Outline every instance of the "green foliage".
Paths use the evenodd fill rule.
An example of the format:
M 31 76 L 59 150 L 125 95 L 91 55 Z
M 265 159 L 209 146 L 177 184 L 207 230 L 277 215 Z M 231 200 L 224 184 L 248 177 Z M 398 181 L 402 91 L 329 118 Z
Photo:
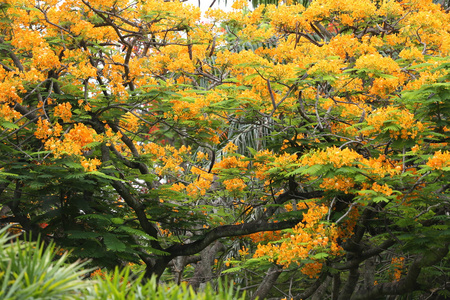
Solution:
M 217 292 L 212 288 L 210 284 L 206 285 L 205 289 L 199 292 L 194 292 L 193 288 L 184 284 L 179 285 L 169 284 L 164 284 L 158 285 L 155 278 L 148 280 L 143 280 L 143 274 L 133 277 L 130 273 L 130 268 L 128 267 L 121 270 L 117 268 L 112 272 L 107 272 L 101 276 L 94 277 L 94 284 L 88 286 L 86 293 L 95 299 L 104 300 L 140 300 L 149 299 L 162 300 L 171 299 L 176 300 L 180 299 L 187 300 L 191 299 L 208 300 L 230 300 L 245 299 L 245 295 L 238 297 L 233 289 L 233 285 L 225 286 L 219 283 Z
M 268 268 L 279 268 L 279 287 L 269 296 L 308 298 L 302 294 L 318 283 L 316 291 L 324 290 L 333 274 L 335 283 L 342 281 L 327 297 L 348 299 L 350 290 L 386 296 L 396 284 L 390 272 L 409 280 L 407 294 L 417 287 L 429 291 L 447 283 L 449 232 L 450 83 L 448 50 L 448 12 L 426 0 L 397 1 L 253 0 L 254 10 L 247 7 L 229 12 L 211 11 L 206 23 L 194 9 L 176 1 L 59 1 L 34 1 L 8 0 L 8 4 L 0 4 L 0 181 L 1 224 L 15 223 L 18 229 L 44 237 L 72 253 L 75 258 L 90 260 L 90 265 L 109 270 L 83 288 L 68 289 L 67 297 L 88 296 L 94 299 L 194 298 L 195 280 L 215 282 L 223 273 L 235 279 L 252 297 Z M 54 273 L 42 270 L 71 266 L 75 275 L 83 271 L 44 251 L 55 246 L 16 241 L 2 261 L 2 296 L 13 297 L 18 290 L 26 297 L 39 297 L 32 287 Z M 194 287 L 161 285 L 158 289 L 153 275 L 160 279 L 190 280 Z M 363 273 L 367 261 L 376 258 L 381 263 L 355 283 L 348 272 Z M 145 265 L 139 275 L 115 268 L 131 262 Z M 421 268 L 420 285 L 407 272 Z M 212 297 L 211 286 L 195 298 Z M 392 266 L 392 258 L 401 258 L 405 266 Z M 50 277 L 47 287 L 57 288 Z M 234 294 L 226 288 L 223 297 Z M 424 259 L 438 252 L 436 259 Z
M 7 234 L 9 227 L 3 227 L 0 231 L 0 299 L 5 300 L 91 300 L 137 300 L 141 299 L 164 300 L 170 299 L 231 300 L 245 299 L 245 295 L 237 297 L 232 284 L 228 286 L 219 283 L 217 292 L 208 284 L 203 291 L 197 293 L 190 287 L 184 284 L 180 285 L 168 284 L 158 285 L 155 277 L 149 280 L 143 280 L 144 272 L 139 275 L 132 274 L 129 266 L 121 270 L 117 268 L 112 272 L 106 272 L 91 279 L 85 278 L 93 269 L 85 269 L 87 262 L 78 261 L 73 263 L 67 263 L 69 252 L 59 255 L 60 249 L 56 248 L 53 243 L 46 246 L 40 241 L 35 242 L 19 240 L 17 235 L 13 236 Z
M 0 231 L 0 298 L 5 300 L 34 299 L 79 299 L 79 292 L 87 286 L 90 282 L 79 279 L 86 274 L 90 270 L 85 270 L 86 262 L 77 262 L 70 264 L 66 264 L 68 253 L 66 252 L 61 255 L 57 255 L 58 250 L 53 243 L 45 246 L 43 242 L 20 241 L 17 236 L 11 236 L 7 234 L 8 227 L 3 227 Z

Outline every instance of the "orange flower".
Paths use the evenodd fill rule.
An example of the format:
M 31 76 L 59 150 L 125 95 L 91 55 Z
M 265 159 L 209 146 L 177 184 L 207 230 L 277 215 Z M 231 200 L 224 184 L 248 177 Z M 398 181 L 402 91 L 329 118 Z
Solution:
M 52 130 L 50 127 L 50 122 L 46 119 L 39 118 L 37 122 L 37 126 L 36 130 L 34 134 L 38 139 L 45 139 L 52 135 Z
M 131 112 L 127 112 L 122 118 L 119 123 L 120 126 L 131 132 L 136 132 L 140 125 L 140 121 L 139 118 L 132 113 Z
M 88 159 L 84 158 L 81 160 L 81 164 L 86 171 L 89 172 L 96 171 L 98 166 L 102 165 L 100 160 L 96 158 L 92 159 Z
M 239 178 L 235 178 L 233 179 L 229 179 L 224 181 L 223 183 L 227 191 L 242 191 L 247 186 L 243 180 Z
M 353 180 L 353 179 L 338 175 L 332 178 L 324 178 L 322 183 L 320 187 L 326 190 L 337 190 L 344 191 L 346 194 L 355 184 Z
M 404 263 L 405 258 L 403 257 L 393 257 L 391 261 L 392 271 L 391 275 L 392 277 L 392 281 L 397 282 L 400 280 Z
M 324 150 L 319 150 L 311 154 L 304 155 L 301 159 L 301 164 L 311 166 L 317 164 L 321 164 L 325 165 L 330 163 L 334 165 L 335 168 L 339 168 L 343 166 L 350 166 L 355 162 L 363 160 L 363 156 L 359 154 L 355 151 L 351 149 L 347 148 L 341 149 L 334 146 L 328 148 Z
M 56 117 L 60 117 L 63 121 L 64 122 L 70 122 L 72 117 L 72 113 L 71 111 L 72 107 L 70 103 L 69 102 L 65 102 L 57 105 L 54 110 L 54 116 Z
M 433 156 L 434 157 L 429 158 L 427 163 L 425 164 L 435 170 L 441 169 L 446 167 L 450 167 L 450 152 L 446 151 L 442 152 L 440 149 L 439 151 L 435 152 Z
M 385 184 L 382 186 L 374 182 L 372 186 L 372 190 L 376 192 L 381 193 L 385 195 L 390 196 L 392 194 L 393 190 L 386 184 Z

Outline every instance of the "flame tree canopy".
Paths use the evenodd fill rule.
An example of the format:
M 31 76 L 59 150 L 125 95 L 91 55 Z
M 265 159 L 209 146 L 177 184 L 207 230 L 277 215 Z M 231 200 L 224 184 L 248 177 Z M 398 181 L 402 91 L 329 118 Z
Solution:
M 167 274 L 196 283 L 227 273 L 249 291 L 248 295 L 304 298 L 367 299 L 414 293 L 430 297 L 445 292 L 449 272 L 450 154 L 449 149 L 450 123 L 450 19 L 448 11 L 430 1 L 315 0 L 307 5 L 284 3 L 248 9 L 246 1 L 237 1 L 230 12 L 210 8 L 203 17 L 198 8 L 178 2 L 157 0 L 5 0 L 0 5 L 0 197 L 2 224 L 13 223 L 20 229 L 54 241 L 80 258 L 91 258 L 96 265 L 109 267 L 130 262 L 144 262 L 147 276 Z

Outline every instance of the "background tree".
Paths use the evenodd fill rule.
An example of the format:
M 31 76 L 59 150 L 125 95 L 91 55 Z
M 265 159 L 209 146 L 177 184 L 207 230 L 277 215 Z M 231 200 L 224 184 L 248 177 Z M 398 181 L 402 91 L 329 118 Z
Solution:
M 192 285 L 223 273 L 239 271 L 237 279 L 253 297 L 280 296 L 300 298 L 366 299 L 409 294 L 428 296 L 448 293 L 449 201 L 449 52 L 449 13 L 430 1 L 321 1 L 312 1 L 306 9 L 302 4 L 257 6 L 252 12 L 245 1 L 235 1 L 231 13 L 211 9 L 202 20 L 199 9 L 176 2 L 150 1 L 10 1 L 2 4 L 0 21 L 1 185 L 2 223 L 16 222 L 22 229 L 34 234 L 41 233 L 64 248 L 72 248 L 77 256 L 93 258 L 97 265 L 110 266 L 143 261 L 148 276 L 170 270 L 177 280 L 190 277 L 189 263 L 196 263 Z M 250 274 L 267 272 L 265 279 Z

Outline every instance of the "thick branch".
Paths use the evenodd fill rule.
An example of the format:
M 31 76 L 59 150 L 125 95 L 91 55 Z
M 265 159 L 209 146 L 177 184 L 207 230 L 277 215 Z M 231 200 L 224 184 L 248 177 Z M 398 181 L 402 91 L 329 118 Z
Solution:
M 281 269 L 277 265 L 273 265 L 268 271 L 265 277 L 252 297 L 251 300 L 260 299 L 260 300 L 265 299 L 270 290 L 277 280 L 281 273 Z
M 392 282 L 375 285 L 365 290 L 360 291 L 351 298 L 353 300 L 361 300 L 378 299 L 383 296 L 390 295 L 401 295 L 415 290 L 418 286 L 416 281 L 422 269 L 422 268 L 430 266 L 442 260 L 449 252 L 449 242 L 444 247 L 433 249 L 415 260 L 408 269 L 408 274 L 396 282 Z
M 359 255 L 353 259 L 346 262 L 333 265 L 333 268 L 340 270 L 346 270 L 357 267 L 360 263 L 372 257 L 377 255 L 386 250 L 395 244 L 395 240 L 391 239 L 384 241 L 383 243 L 368 250 L 363 252 Z
M 322 272 L 318 279 L 313 283 L 305 290 L 300 294 L 295 296 L 295 299 L 306 299 L 310 297 L 310 296 L 314 294 L 324 281 L 327 276 L 327 274 Z
M 111 184 L 128 205 L 133 209 L 137 216 L 140 224 L 145 232 L 156 239 L 158 231 L 153 225 L 147 218 L 144 207 L 129 191 L 125 184 L 119 181 L 112 181 Z M 151 246 L 156 249 L 161 249 L 161 247 L 157 241 L 151 241 Z
M 356 268 L 351 269 L 347 281 L 342 290 L 338 298 L 338 300 L 345 300 L 350 299 L 350 297 L 353 293 L 357 285 L 360 274 L 357 266 Z
M 13 61 L 14 65 L 19 69 L 19 71 L 23 72 L 24 70 L 24 68 L 20 60 L 13 51 L 9 50 L 5 50 Z M 4 40 L 1 36 L 0 39 L 0 44 L 4 44 Z
M 38 116 L 37 114 L 32 111 L 31 111 L 27 108 L 21 105 L 16 103 L 14 106 L 14 109 L 22 114 L 22 115 L 27 117 L 30 121 L 37 122 Z
M 180 244 L 174 245 L 164 250 L 164 251 L 169 252 L 172 257 L 192 255 L 198 253 L 219 238 L 239 236 L 265 231 L 275 231 L 290 228 L 298 224 L 301 220 L 291 220 L 275 223 L 269 223 L 261 221 L 257 221 L 236 225 L 226 225 L 215 228 L 208 232 L 200 239 L 195 242 L 187 244 Z

